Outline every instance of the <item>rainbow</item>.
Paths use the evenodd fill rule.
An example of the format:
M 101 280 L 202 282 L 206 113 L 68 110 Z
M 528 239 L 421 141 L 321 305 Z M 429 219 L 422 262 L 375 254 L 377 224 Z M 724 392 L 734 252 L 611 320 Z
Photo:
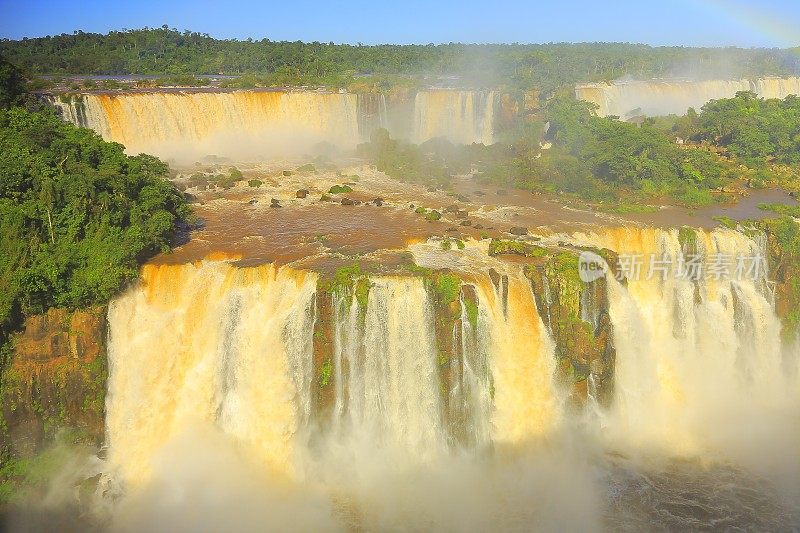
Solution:
M 695 4 L 708 11 L 711 16 L 722 16 L 760 40 L 765 40 L 777 47 L 794 47 L 793 52 L 800 54 L 800 26 L 781 16 L 762 3 L 759 5 L 745 4 L 738 0 L 693 0 Z

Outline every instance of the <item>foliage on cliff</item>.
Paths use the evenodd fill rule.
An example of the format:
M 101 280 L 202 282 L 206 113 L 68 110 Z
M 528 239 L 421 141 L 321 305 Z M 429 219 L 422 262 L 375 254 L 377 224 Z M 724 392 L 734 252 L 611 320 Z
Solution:
M 249 74 L 251 81 L 258 74 L 280 84 L 317 83 L 338 84 L 353 79 L 354 74 L 410 75 L 417 74 L 457 74 L 476 84 L 497 84 L 498 79 L 513 87 L 538 87 L 546 93 L 564 85 L 584 81 L 612 80 L 627 75 L 641 78 L 668 77 L 679 67 L 683 76 L 718 77 L 739 77 L 796 74 L 800 69 L 796 56 L 789 51 L 770 49 L 655 47 L 627 43 L 535 44 L 482 45 L 452 43 L 437 45 L 384 45 L 372 46 L 310 42 L 275 42 L 268 40 L 219 40 L 202 33 L 172 29 L 165 25 L 160 28 L 110 32 L 106 35 L 81 32 L 14 41 L 0 41 L 0 52 L 15 63 L 40 74 L 194 74 L 215 73 L 233 75 Z
M 155 253 L 168 250 L 178 224 L 189 216 L 189 210 L 181 194 L 166 180 L 168 169 L 166 164 L 149 155 L 125 156 L 122 145 L 104 142 L 96 133 L 63 122 L 51 111 L 34 112 L 16 107 L 0 110 L 0 338 L 19 325 L 23 316 L 42 312 L 52 306 L 73 308 L 105 302 L 127 282 L 137 276 L 139 263 Z

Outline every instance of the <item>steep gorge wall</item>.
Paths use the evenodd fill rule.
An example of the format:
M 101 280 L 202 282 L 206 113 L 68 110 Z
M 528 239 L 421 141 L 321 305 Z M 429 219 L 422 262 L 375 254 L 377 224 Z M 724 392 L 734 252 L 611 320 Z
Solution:
M 10 360 L 2 375 L 2 405 L 3 425 L 0 434 L 0 446 L 4 455 L 25 456 L 37 452 L 42 444 L 51 440 L 59 430 L 66 428 L 79 433 L 78 437 L 98 445 L 103 441 L 106 382 L 106 351 L 105 347 L 106 311 L 104 306 L 81 311 L 51 309 L 46 314 L 33 316 L 26 320 L 24 331 L 12 336 L 10 341 L 13 348 Z

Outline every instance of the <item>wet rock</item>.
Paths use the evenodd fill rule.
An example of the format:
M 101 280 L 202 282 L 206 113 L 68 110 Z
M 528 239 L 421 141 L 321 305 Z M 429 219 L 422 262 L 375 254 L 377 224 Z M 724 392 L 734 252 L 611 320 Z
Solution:
M 472 226 L 472 222 L 469 220 L 464 220 L 459 224 L 462 226 Z
M 278 199 L 274 198 L 272 198 L 270 207 L 273 208 L 281 208 L 280 202 Z
M 480 224 L 475 224 L 474 227 L 476 229 L 484 229 L 484 227 Z
M 459 211 L 459 206 L 456 204 L 452 204 L 443 210 L 447 213 L 458 213 Z
M 486 193 L 483 191 L 478 190 L 473 193 L 478 196 L 485 196 Z
M 379 207 L 383 205 L 384 201 L 382 198 L 378 197 L 379 198 L 375 198 L 372 200 L 372 204 Z
M 470 200 L 470 198 L 464 195 L 458 195 L 457 198 L 459 201 L 464 202 L 469 202 Z
M 309 191 L 305 189 L 301 189 L 296 192 L 295 197 L 301 199 L 306 198 L 309 193 Z
M 494 268 L 490 268 L 488 272 L 489 275 L 492 282 L 495 287 L 499 287 L 501 280 L 501 276 Z
M 445 230 L 448 232 L 458 232 L 458 229 L 456 227 L 452 227 L 452 226 L 448 228 Z
M 347 206 L 351 206 L 354 205 L 354 201 L 351 199 L 346 197 L 341 199 L 341 205 Z
M 464 211 L 462 210 L 455 213 L 455 217 L 458 218 L 466 218 L 468 215 L 467 211 Z
M 509 233 L 513 235 L 521 236 L 529 234 L 528 233 L 528 229 L 525 227 L 520 227 L 516 226 L 518 227 L 512 227 L 509 229 Z
M 258 200 L 254 198 L 248 201 L 249 206 L 250 205 L 253 205 L 257 203 L 258 201 Z
M 426 188 L 427 192 L 435 192 L 437 190 L 436 187 L 432 186 L 427 186 Z

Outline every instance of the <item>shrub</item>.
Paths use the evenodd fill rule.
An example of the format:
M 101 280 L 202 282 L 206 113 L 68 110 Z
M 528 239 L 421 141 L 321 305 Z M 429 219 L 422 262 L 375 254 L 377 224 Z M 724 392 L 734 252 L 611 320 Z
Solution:
M 335 194 L 346 193 L 352 192 L 353 189 L 347 185 L 335 185 L 330 188 L 328 192 L 331 194 Z

